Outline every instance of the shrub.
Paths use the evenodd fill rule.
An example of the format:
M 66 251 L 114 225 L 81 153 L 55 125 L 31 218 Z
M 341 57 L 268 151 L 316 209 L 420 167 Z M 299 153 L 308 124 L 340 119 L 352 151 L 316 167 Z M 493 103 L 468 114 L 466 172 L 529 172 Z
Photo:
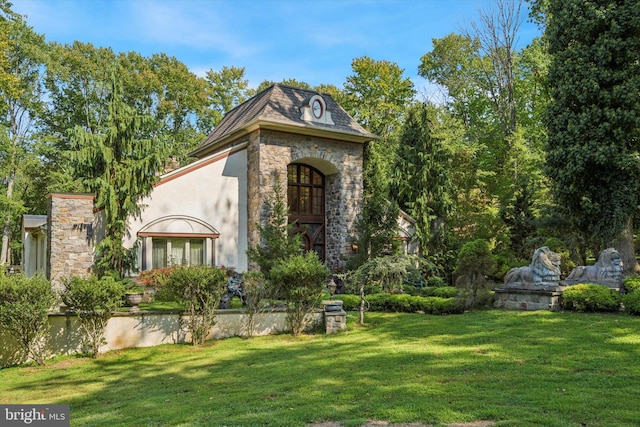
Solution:
M 622 299 L 623 304 L 625 312 L 632 315 L 640 315 L 640 292 L 632 292 L 625 295 Z
M 346 294 L 342 294 L 335 298 L 343 301 L 343 309 L 346 311 L 352 311 L 359 310 L 361 301 L 361 299 L 359 295 Z
M 167 280 L 173 270 L 175 270 L 176 266 L 171 266 L 169 267 L 157 268 L 150 270 L 146 271 L 142 271 L 138 276 L 136 280 L 138 283 L 146 288 L 150 288 L 154 290 L 152 291 L 157 294 L 162 288 L 164 284 Z
M 85 338 L 85 342 L 89 347 L 91 357 L 97 358 L 100 345 L 106 342 L 104 334 L 108 322 L 115 310 L 120 307 L 125 290 L 124 285 L 111 277 L 107 276 L 100 279 L 93 275 L 85 278 L 76 276 L 64 281 L 65 288 L 61 295 L 63 301 L 78 317 Z
M 427 279 L 427 286 L 430 287 L 443 287 L 447 286 L 445 280 L 438 276 L 432 276 Z
M 444 286 L 446 287 L 434 288 L 433 291 L 433 296 L 444 298 L 451 298 L 456 297 L 457 293 L 457 289 L 454 287 L 448 286 Z
M 494 267 L 494 262 L 488 242 L 482 238 L 477 240 L 465 243 L 458 254 L 456 270 L 455 269 L 456 285 L 461 291 L 458 295 L 460 305 L 465 309 L 470 309 L 482 305 L 483 298 L 488 291 L 489 283 L 486 278 L 490 275 Z
M 222 297 L 226 290 L 226 286 L 229 275 L 227 270 L 208 266 L 180 266 L 172 270 L 166 281 L 164 294 L 173 300 L 184 304 L 187 316 L 186 327 L 191 335 L 191 341 L 193 345 L 202 344 L 208 335 L 211 328 L 215 323 L 215 312 Z
M 414 286 L 421 283 L 421 266 L 427 261 L 415 255 L 393 255 L 380 257 L 370 259 L 356 270 L 350 273 L 347 278 L 350 293 L 359 293 L 360 287 L 365 285 L 365 293 L 368 294 L 381 292 L 396 293 L 402 291 L 404 282 Z
M 602 285 L 594 284 L 579 284 L 570 287 L 564 291 L 562 296 L 564 309 L 586 312 L 589 311 L 618 311 L 620 307 L 621 297 L 617 291 Z
M 23 357 L 30 358 L 40 365 L 44 364 L 46 359 L 46 343 L 50 334 L 48 319 L 48 312 L 54 304 L 56 296 L 51 287 L 50 282 L 41 276 L 27 277 L 23 274 L 7 275 L 0 273 L 0 325 L 17 341 Z
M 395 294 L 379 293 L 370 295 L 366 298 L 370 309 L 368 310 L 382 312 L 406 312 L 410 313 L 421 312 L 428 314 L 446 314 L 455 313 L 460 311 L 457 306 L 454 298 L 413 296 L 405 294 Z M 357 305 L 355 300 L 350 300 L 348 304 L 344 302 L 343 306 L 347 311 L 359 308 L 359 297 L 353 296 L 358 299 Z
M 638 291 L 640 291 L 640 276 L 629 276 L 631 277 L 627 277 L 624 281 L 624 288 L 627 293 L 634 293 Z
M 276 286 L 280 293 L 288 303 L 287 308 L 287 321 L 294 336 L 301 334 L 307 326 L 307 317 L 318 305 L 320 297 L 330 273 L 326 266 L 319 260 L 315 252 L 311 251 L 303 255 L 296 255 L 282 261 L 274 266 L 271 271 L 271 280 Z
M 255 322 L 257 314 L 264 312 L 266 308 L 264 302 L 270 295 L 269 289 L 262 273 L 255 271 L 243 273 L 242 279 L 244 292 L 246 296 L 247 314 L 246 318 L 247 322 L 246 326 L 247 332 L 247 336 L 251 337 L 255 328 Z

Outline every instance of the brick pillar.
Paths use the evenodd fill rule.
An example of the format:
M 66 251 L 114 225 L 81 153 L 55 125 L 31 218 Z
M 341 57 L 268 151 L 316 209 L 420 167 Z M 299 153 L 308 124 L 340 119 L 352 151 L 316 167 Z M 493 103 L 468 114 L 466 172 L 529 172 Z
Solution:
M 94 260 L 93 250 L 94 218 L 93 207 L 94 196 L 89 194 L 55 194 L 49 194 L 47 222 L 48 241 L 47 246 L 47 278 L 51 280 L 53 289 L 57 291 L 62 290 L 62 279 L 73 276 L 85 276 L 91 273 Z

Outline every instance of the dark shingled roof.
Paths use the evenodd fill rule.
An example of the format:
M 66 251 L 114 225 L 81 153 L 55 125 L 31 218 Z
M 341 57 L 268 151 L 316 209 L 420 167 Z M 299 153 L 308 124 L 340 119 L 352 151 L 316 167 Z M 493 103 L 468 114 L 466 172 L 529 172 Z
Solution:
M 367 131 L 361 126 L 328 94 L 320 94 L 315 91 L 296 88 L 279 84 L 275 84 L 228 112 L 216 127 L 192 154 L 196 156 L 207 152 L 221 141 L 226 140 L 235 133 L 243 130 L 249 125 L 257 122 L 288 126 L 299 128 L 301 134 L 313 130 L 322 130 L 336 133 L 335 139 L 354 137 L 359 140 L 367 140 L 376 139 L 377 136 Z M 331 114 L 334 125 L 304 121 L 302 117 L 301 107 L 314 95 L 321 95 L 326 104 L 327 111 Z

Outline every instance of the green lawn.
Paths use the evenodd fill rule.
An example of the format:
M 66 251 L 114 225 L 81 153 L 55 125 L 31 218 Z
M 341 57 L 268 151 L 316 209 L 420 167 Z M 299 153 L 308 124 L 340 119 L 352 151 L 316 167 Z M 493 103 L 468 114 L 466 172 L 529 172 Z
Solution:
M 618 315 L 538 312 L 514 312 L 494 310 L 447 316 L 366 313 L 367 326 L 355 326 L 356 315 L 350 315 L 349 332 L 335 335 L 318 335 L 296 338 L 286 335 L 215 341 L 196 348 L 186 345 L 170 345 L 108 353 L 95 360 L 77 357 L 57 358 L 44 367 L 19 367 L 0 370 L 0 403 L 70 403 L 71 426 L 302 426 L 310 422 L 335 421 L 347 426 L 360 426 L 370 419 L 397 423 L 420 422 L 434 425 L 492 419 L 499 426 L 640 426 L 640 318 Z

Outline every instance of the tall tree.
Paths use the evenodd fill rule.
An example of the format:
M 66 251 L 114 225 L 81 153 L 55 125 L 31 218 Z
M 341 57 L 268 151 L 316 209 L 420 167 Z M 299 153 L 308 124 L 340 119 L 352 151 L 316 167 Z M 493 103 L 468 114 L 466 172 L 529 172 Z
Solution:
M 31 146 L 31 138 L 34 131 L 33 118 L 39 114 L 43 100 L 42 84 L 43 70 L 47 50 L 43 36 L 35 33 L 21 17 L 13 14 L 7 17 L 0 17 L 0 33 L 8 37 L 0 42 L 5 44 L 6 49 L 2 50 L 2 70 L 11 78 L 0 78 L 0 174 L 3 178 L 1 186 L 4 191 L 0 198 L 3 228 L 0 264 L 4 265 L 11 262 L 11 241 L 12 229 L 17 229 L 24 207 L 22 195 L 28 185 L 28 180 L 24 179 L 26 168 L 35 161 Z
M 398 149 L 398 163 L 396 169 L 396 183 L 398 190 L 398 197 L 405 202 L 409 214 L 416 219 L 416 232 L 422 255 L 434 257 L 446 250 L 446 225 L 453 207 L 453 183 L 450 172 L 453 168 L 453 158 L 448 140 L 440 129 L 443 127 L 438 109 L 433 105 L 418 103 L 411 108 L 401 134 Z
M 91 191 L 95 192 L 97 205 L 104 206 L 105 216 L 105 238 L 98 247 L 99 259 L 96 264 L 98 273 L 116 272 L 122 275 L 133 268 L 131 256 L 121 245 L 127 231 L 127 217 L 139 215 L 141 209 L 139 203 L 142 198 L 150 193 L 157 178 L 156 172 L 161 168 L 165 158 L 165 141 L 153 134 L 154 118 L 149 115 L 140 114 L 123 100 L 122 85 L 117 76 L 119 69 L 111 66 L 111 81 L 108 87 L 109 93 L 108 113 L 101 129 L 91 130 L 76 125 L 70 132 L 71 150 L 68 154 L 73 163 L 74 173 Z
M 357 121 L 373 133 L 379 136 L 378 140 L 367 143 L 364 148 L 364 199 L 357 228 L 358 240 L 358 252 L 355 263 L 356 267 L 368 259 L 393 250 L 396 246 L 398 207 L 396 200 L 390 193 L 397 140 L 406 113 L 406 109 L 413 101 L 415 93 L 412 81 L 403 75 L 404 70 L 394 63 L 387 61 L 377 61 L 366 56 L 352 60 L 353 75 L 347 77 L 342 98 L 343 106 Z
M 228 67 L 224 66 L 220 71 L 208 70 L 205 77 L 206 85 L 206 91 L 208 103 L 205 113 L 200 116 L 200 127 L 208 133 L 217 125 L 226 113 L 248 99 L 251 94 L 245 74 L 245 67 Z
M 597 251 L 612 244 L 622 253 L 627 275 L 637 268 L 632 237 L 632 221 L 637 212 L 640 190 L 640 64 L 640 3 L 636 0 L 620 0 L 614 1 L 552 0 L 549 4 L 546 35 L 552 60 L 549 72 L 549 81 L 552 98 L 548 111 L 547 173 L 552 179 L 552 190 L 558 205 L 576 230 L 582 230 Z
M 539 171 L 543 163 L 541 114 L 545 99 L 541 85 L 545 72 L 544 51 L 538 42 L 518 52 L 517 47 L 518 32 L 524 17 L 520 1 L 496 0 L 491 8 L 480 11 L 480 20 L 463 34 L 451 34 L 441 39 L 433 39 L 433 50 L 422 57 L 419 71 L 421 75 L 444 89 L 445 103 L 453 115 L 461 120 L 466 129 L 467 155 L 463 164 L 465 169 L 455 174 L 465 182 L 464 189 L 458 196 L 460 219 L 466 218 L 466 224 L 460 223 L 457 227 L 466 238 L 475 237 L 485 238 L 514 249 L 510 234 L 516 232 L 501 220 L 499 212 L 512 210 L 516 193 L 522 192 L 525 185 L 535 189 L 534 198 L 537 205 L 543 200 L 545 186 L 544 177 Z M 530 182 L 537 182 L 537 186 L 531 187 Z

